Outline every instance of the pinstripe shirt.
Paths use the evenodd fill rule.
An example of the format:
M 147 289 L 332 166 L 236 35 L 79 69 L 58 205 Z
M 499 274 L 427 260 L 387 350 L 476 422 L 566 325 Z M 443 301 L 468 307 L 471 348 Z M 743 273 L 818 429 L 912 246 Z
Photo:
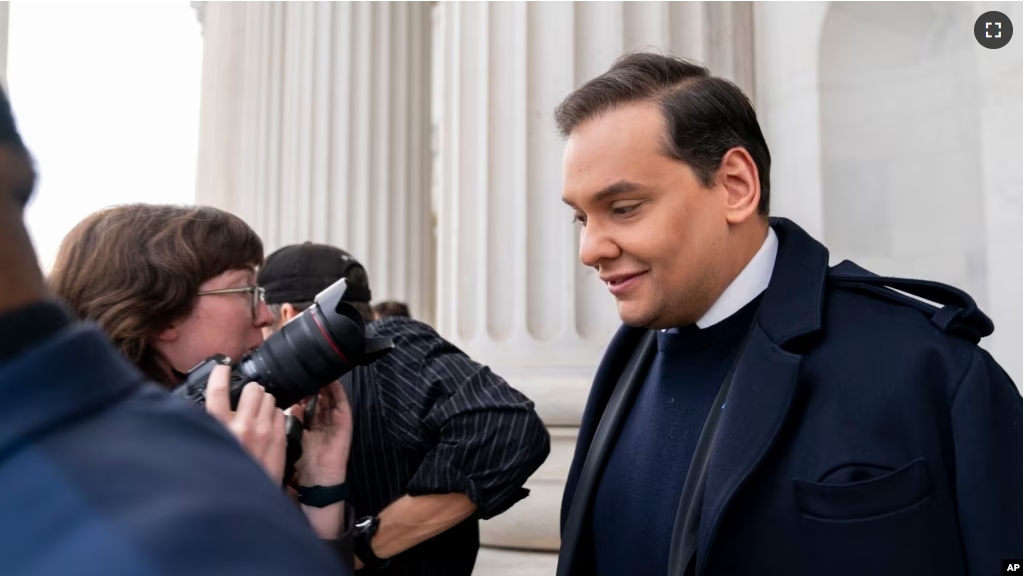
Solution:
M 350 500 L 358 517 L 375 514 L 403 495 L 464 493 L 479 507 L 475 515 L 457 526 L 393 558 L 390 565 L 374 573 L 385 575 L 471 575 L 479 545 L 478 519 L 492 518 L 529 494 L 522 484 L 545 461 L 550 449 L 549 435 L 533 408 L 533 403 L 486 367 L 476 363 L 424 323 L 404 317 L 390 317 L 367 325 L 367 336 L 392 338 L 396 349 L 369 366 L 354 369 L 342 379 L 353 409 L 354 429 L 349 472 Z

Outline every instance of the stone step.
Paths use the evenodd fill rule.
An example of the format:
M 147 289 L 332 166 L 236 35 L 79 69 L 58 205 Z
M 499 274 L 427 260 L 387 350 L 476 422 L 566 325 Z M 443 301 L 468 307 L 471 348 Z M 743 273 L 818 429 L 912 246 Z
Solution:
M 488 547 L 482 546 L 476 560 L 473 576 L 553 576 L 556 570 L 557 562 L 557 553 L 536 552 Z

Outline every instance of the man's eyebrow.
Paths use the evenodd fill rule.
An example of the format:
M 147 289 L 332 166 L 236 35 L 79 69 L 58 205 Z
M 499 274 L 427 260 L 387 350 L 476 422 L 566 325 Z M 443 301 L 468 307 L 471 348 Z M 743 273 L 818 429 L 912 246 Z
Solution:
M 623 180 L 614 183 L 608 186 L 594 194 L 590 201 L 596 203 L 602 202 L 614 197 L 642 190 L 645 186 L 632 182 Z M 574 204 L 563 196 L 562 201 L 571 207 L 576 208 Z

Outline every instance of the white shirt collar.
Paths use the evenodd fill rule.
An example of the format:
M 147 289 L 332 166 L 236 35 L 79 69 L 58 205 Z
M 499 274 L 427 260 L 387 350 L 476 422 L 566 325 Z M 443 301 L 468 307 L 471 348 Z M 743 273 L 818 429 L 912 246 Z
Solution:
M 763 292 L 767 288 L 773 271 L 778 249 L 778 239 L 773 229 L 769 226 L 767 237 L 759 250 L 706 313 L 696 323 L 697 327 L 703 329 L 714 325 L 726 319 L 737 312 Z

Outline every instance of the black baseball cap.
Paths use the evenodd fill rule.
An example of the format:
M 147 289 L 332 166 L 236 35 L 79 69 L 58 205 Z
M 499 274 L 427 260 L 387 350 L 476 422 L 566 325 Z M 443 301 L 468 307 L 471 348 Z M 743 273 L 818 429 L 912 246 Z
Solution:
M 265 301 L 270 304 L 310 302 L 323 290 L 342 278 L 347 278 L 347 287 L 342 300 L 352 302 L 369 302 L 372 297 L 364 267 L 347 252 L 332 246 L 306 242 L 281 248 L 267 257 L 259 271 L 257 282 L 265 291 Z M 349 277 L 357 269 L 363 271 L 359 279 L 353 280 Z

